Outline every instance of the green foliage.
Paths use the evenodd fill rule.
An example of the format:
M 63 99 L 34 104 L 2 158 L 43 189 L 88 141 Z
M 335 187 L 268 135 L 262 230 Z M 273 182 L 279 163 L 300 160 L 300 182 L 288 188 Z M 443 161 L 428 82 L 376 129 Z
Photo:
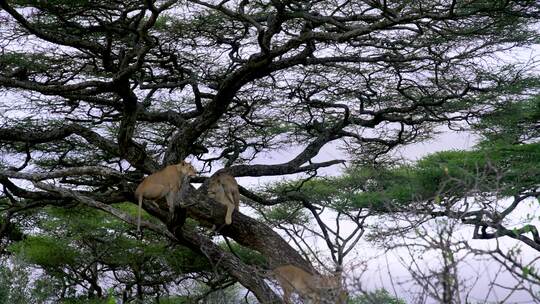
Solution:
M 13 52 L 6 52 L 0 56 L 0 66 L 4 67 L 8 66 L 12 66 L 28 68 L 32 67 L 36 68 L 35 64 L 39 63 L 43 59 L 42 55 L 38 54 L 32 54 Z
M 193 16 L 193 20 L 187 20 L 179 18 L 169 18 L 162 21 L 167 23 L 169 26 L 163 28 L 162 30 L 174 33 L 185 38 L 192 38 L 192 39 L 206 36 L 207 37 L 223 37 L 225 38 L 234 36 L 237 30 L 241 28 L 241 24 L 232 21 L 224 15 L 220 13 L 209 11 L 210 12 L 199 13 Z
M 406 304 L 405 300 L 395 297 L 391 296 L 387 290 L 383 289 L 378 289 L 378 290 L 364 294 L 359 296 L 353 297 L 348 300 L 348 304 Z
M 126 202 L 122 203 L 119 203 L 112 205 L 116 208 L 120 210 L 133 216 L 138 216 L 138 206 L 132 203 Z M 151 216 L 143 209 L 141 209 L 141 219 L 147 221 L 153 222 L 156 223 L 158 222 L 155 218 Z
M 24 234 L 20 227 L 17 224 L 10 222 L 6 227 L 3 233 L 6 238 L 11 241 L 20 241 L 24 238 Z M 2 218 L 0 218 L 0 225 L 3 225 L 5 220 Z M 0 200 L 0 206 L 2 206 L 2 200 Z
M 157 303 L 162 304 L 188 304 L 192 303 L 201 302 L 197 295 L 207 294 L 204 298 L 204 303 L 211 304 L 234 303 L 245 303 L 246 299 L 240 293 L 241 287 L 235 284 L 224 289 L 218 290 L 211 290 L 208 286 L 203 284 L 199 284 L 192 290 L 193 294 L 190 296 L 179 296 L 161 297 Z M 248 303 L 254 303 L 248 298 Z
M 505 144 L 516 144 L 540 138 L 540 95 L 536 95 L 527 100 L 519 102 L 509 102 L 500 106 L 494 111 L 487 114 L 482 119 L 475 127 L 486 139 L 480 146 L 485 146 Z M 540 86 L 537 82 L 529 85 Z
M 175 297 L 161 298 L 160 299 L 158 303 L 161 304 L 186 304 L 193 303 L 193 301 L 190 297 L 186 296 L 173 296 Z
M 61 61 L 54 56 L 43 52 L 31 52 L 33 53 L 14 51 L 8 51 L 2 50 L 0 57 L 0 69 L 3 75 L 8 75 L 13 78 L 20 81 L 25 81 L 34 78 L 35 75 L 41 73 L 49 73 L 54 74 L 50 69 L 51 66 L 57 66 L 61 65 L 69 67 L 69 61 L 65 60 Z M 14 120 L 13 124 L 27 129 L 36 124 L 36 120 L 29 114 L 26 118 Z M 19 145 L 23 147 L 27 145 Z
M 193 254 L 193 252 L 184 247 L 178 246 L 173 248 L 164 248 L 164 250 L 159 252 L 162 256 L 165 262 L 170 268 L 173 271 L 180 273 L 184 273 L 199 272 L 212 269 L 206 258 Z
M 362 185 L 361 190 L 356 193 L 351 198 L 351 204 L 357 208 L 362 207 L 367 207 L 375 210 L 384 209 L 386 204 L 390 203 L 395 204 L 403 204 L 424 195 L 425 190 L 420 188 L 420 181 L 414 178 L 415 173 L 414 168 L 406 165 L 398 168 L 388 168 L 364 167 L 351 170 L 347 173 L 360 185 Z
M 462 197 L 472 193 L 492 193 L 496 191 L 504 195 L 513 195 L 529 189 L 533 189 L 540 184 L 540 168 L 537 163 L 540 158 L 540 143 L 513 145 L 493 142 L 489 145 L 482 145 L 471 151 L 443 151 L 426 156 L 415 164 L 390 167 L 361 166 L 348 170 L 344 176 L 328 178 L 313 179 L 303 183 L 300 190 L 296 190 L 296 197 L 300 195 L 307 201 L 339 210 L 362 208 L 384 211 L 393 205 L 405 205 L 417 201 L 432 200 L 439 204 L 444 197 Z M 273 207 L 267 216 L 274 220 L 285 220 L 289 217 L 294 218 L 294 214 L 301 214 L 300 205 L 289 204 Z M 299 188 L 299 182 L 289 182 L 277 186 L 269 190 L 287 197 L 286 189 Z
M 266 267 L 267 263 L 267 259 L 263 255 L 258 252 L 245 247 L 238 244 L 232 241 L 231 245 L 231 249 L 228 247 L 226 243 L 222 243 L 220 247 L 225 248 L 228 250 L 232 250 L 243 262 L 249 265 L 255 265 L 263 267 Z
M 432 154 L 418 161 L 416 165 L 387 169 L 358 168 L 350 174 L 359 174 L 366 184 L 365 192 L 357 193 L 356 206 L 363 206 L 369 203 L 376 205 L 384 202 L 402 204 L 418 200 L 428 200 L 443 196 L 464 196 L 471 192 L 491 193 L 498 191 L 505 195 L 512 195 L 524 190 L 531 189 L 540 184 L 540 169 L 537 164 L 540 157 L 540 144 L 529 144 L 525 145 L 502 145 L 470 151 L 448 151 Z
M 443 179 L 442 173 L 448 176 L 446 188 L 453 188 L 454 192 L 460 190 L 454 188 L 466 186 L 465 190 L 477 187 L 479 191 L 488 192 L 498 189 L 504 194 L 511 195 L 526 189 L 534 188 L 540 182 L 539 177 L 540 169 L 537 165 L 540 158 L 540 144 L 511 145 L 503 144 L 489 146 L 472 151 L 441 152 L 428 157 L 417 164 L 424 170 L 436 171 L 438 167 L 447 168 L 448 173 L 439 171 L 439 179 Z M 483 183 L 477 183 L 480 179 Z M 428 182 L 428 178 L 423 180 Z
M 62 290 L 64 283 L 61 277 L 56 276 L 42 275 L 37 279 L 33 282 L 32 291 L 32 298 L 38 303 L 45 303 L 54 302 L 58 299 L 57 294 L 58 290 Z M 76 292 L 75 288 L 71 287 L 68 287 L 65 292 L 65 296 L 70 297 L 75 296 Z M 29 286 L 26 287 L 29 288 Z
M 286 204 L 282 204 L 266 208 L 264 208 L 264 212 L 265 218 L 273 222 L 284 222 L 288 223 L 293 224 L 307 223 L 308 221 L 305 210 L 301 208 L 301 204 L 293 202 Z
M 134 273 L 138 272 L 152 284 L 156 282 L 171 283 L 184 274 L 209 270 L 210 266 L 205 258 L 194 254 L 191 250 L 181 246 L 170 246 L 167 241 L 161 237 L 148 232 L 142 242 L 131 235 L 133 227 L 102 211 L 81 206 L 74 208 L 47 208 L 41 213 L 36 228 L 39 233 L 34 232 L 29 237 L 8 247 L 13 256 L 43 270 L 43 274 L 34 277 L 34 294 L 42 294 L 42 298 L 50 297 L 62 289 L 60 282 L 71 281 L 84 286 L 86 277 L 73 269 L 97 269 L 99 278 L 105 275 L 101 270 L 113 269 L 123 272 L 123 281 L 135 280 Z M 108 298 L 87 300 L 88 295 L 75 293 L 66 296 L 66 303 L 108 303 L 114 300 L 115 290 L 109 289 Z
M 167 31 L 171 28 L 168 27 L 174 22 L 177 22 L 177 18 L 176 20 L 174 17 L 167 15 L 160 15 L 157 19 L 153 28 L 159 31 Z
M 274 118 L 269 118 L 264 121 L 265 125 L 268 125 L 268 127 L 264 129 L 265 132 L 269 134 L 280 134 L 284 133 L 293 132 L 295 129 L 295 125 L 284 122 L 280 122 L 276 123 Z
M 9 303 L 18 304 L 29 303 L 30 295 L 28 292 L 27 286 L 29 283 L 29 272 L 20 263 L 16 263 L 10 268 L 4 265 L 0 266 L 0 303 Z
M 529 266 L 531 265 L 522 267 L 522 274 L 523 278 L 527 279 L 528 277 L 532 275 L 534 276 L 538 276 L 538 274 L 536 268 L 533 266 Z
M 36 277 L 35 269 L 20 259 L 11 259 L 7 262 L 3 261 L 0 267 L 0 303 L 21 304 L 31 304 L 56 303 L 55 291 L 62 288 L 60 283 L 49 277 L 36 280 L 32 280 Z M 73 289 L 67 287 L 65 294 L 68 296 L 74 293 Z
M 57 267 L 65 265 L 73 265 L 79 256 L 76 250 L 70 247 L 68 243 L 63 240 L 47 236 L 33 236 L 12 245 L 8 249 L 11 253 L 16 255 L 29 263 L 38 265 L 46 268 L 53 267 Z
M 81 206 L 76 208 L 46 208 L 47 217 L 46 221 L 40 222 L 44 230 L 61 232 L 68 228 L 73 229 L 78 232 L 96 234 L 105 234 L 110 229 L 118 228 L 122 226 L 121 222 L 119 219 L 109 216 L 102 211 L 91 208 L 86 208 Z
M 243 296 L 240 292 L 241 285 L 235 284 L 226 288 L 213 291 L 206 296 L 204 302 L 208 304 L 213 304 L 234 303 L 241 303 L 243 300 Z M 203 294 L 207 293 L 211 290 L 208 286 L 201 284 L 195 291 L 196 293 Z
M 68 298 L 60 300 L 59 303 L 62 304 L 111 304 L 116 303 L 114 299 L 110 297 L 109 297 L 105 299 L 90 299 L 84 297 L 84 296 L 80 296 L 78 297 Z

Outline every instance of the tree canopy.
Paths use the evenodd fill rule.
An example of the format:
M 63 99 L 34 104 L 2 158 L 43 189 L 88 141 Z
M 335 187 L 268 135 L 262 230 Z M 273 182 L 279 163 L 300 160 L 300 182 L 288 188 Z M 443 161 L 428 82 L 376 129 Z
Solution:
M 476 167 L 490 164 L 511 169 L 500 180 L 496 174 L 486 173 L 484 187 L 492 190 L 494 183 L 504 183 L 502 194 L 513 196 L 538 186 L 537 144 L 538 96 L 538 79 L 530 61 L 512 58 L 516 51 L 537 46 L 540 5 L 535 0 L 442 0 L 282 1 L 130 0 L 126 1 L 0 0 L 0 163 L 2 249 L 20 255 L 44 268 L 62 270 L 65 280 L 83 280 L 89 294 L 106 297 L 97 280 L 104 272 L 121 269 L 140 300 L 152 288 L 160 288 L 190 273 L 216 272 L 228 276 L 214 281 L 218 287 L 237 281 L 263 303 L 278 303 L 282 300 L 266 281 L 263 269 L 289 264 L 317 273 L 311 262 L 263 219 L 277 208 L 296 208 L 319 215 L 321 194 L 332 189 L 310 186 L 323 167 L 338 170 L 342 164 L 359 166 L 358 174 L 342 182 L 341 194 L 346 200 L 332 199 L 328 207 L 360 224 L 350 237 L 331 245 L 329 229 L 322 229 L 337 270 L 360 235 L 365 211 L 381 212 L 384 201 L 393 200 L 408 206 L 412 198 L 439 203 L 436 195 L 448 176 L 456 179 L 444 185 L 445 192 L 471 189 L 476 177 L 468 179 Z M 242 201 L 262 213 L 258 219 L 235 211 L 232 224 L 217 231 L 235 242 L 231 247 L 219 244 L 207 233 L 212 226 L 223 224 L 225 209 L 207 196 L 205 182 L 218 169 L 238 177 L 296 176 L 295 190 L 259 194 L 255 188 L 241 187 Z M 182 206 L 171 216 L 165 202 L 144 202 L 143 240 L 134 233 L 135 213 L 126 203 L 137 204 L 133 192 L 144 176 L 185 159 L 193 163 L 201 174 L 192 181 L 204 186 L 186 188 L 178 202 Z M 446 152 L 426 158 L 412 167 L 395 166 L 390 152 L 403 145 L 422 141 L 436 135 L 438 126 L 468 129 L 470 123 L 487 132 L 491 143 L 507 142 L 469 152 Z M 315 160 L 322 149 L 338 149 L 345 157 Z M 160 270 L 157 286 L 151 286 L 152 274 L 136 279 L 142 268 Z M 504 117 L 507 108 L 526 116 Z M 287 154 L 286 159 L 268 160 L 267 155 Z M 64 273 L 71 266 L 84 272 Z M 194 271 L 184 268 L 198 260 Z

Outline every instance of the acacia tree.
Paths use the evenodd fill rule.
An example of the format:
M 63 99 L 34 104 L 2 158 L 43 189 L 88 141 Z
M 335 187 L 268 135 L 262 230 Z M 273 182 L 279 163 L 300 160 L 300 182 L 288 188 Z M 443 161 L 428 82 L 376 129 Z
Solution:
M 365 163 L 383 160 L 386 153 L 396 146 L 428 138 L 437 123 L 454 124 L 490 110 L 492 105 L 505 101 L 499 97 L 526 89 L 526 69 L 501 64 L 500 56 L 516 47 L 531 45 L 539 38 L 534 29 L 540 7 L 535 1 L 485 1 L 481 0 L 425 1 L 206 1 L 196 0 L 64 1 L 0 0 L 0 64 L 1 116 L 0 139 L 3 158 L 0 179 L 7 202 L 3 207 L 3 228 L 12 225 L 21 212 L 49 205 L 72 207 L 74 202 L 106 211 L 132 224 L 135 219 L 113 205 L 125 201 L 136 202 L 132 192 L 144 175 L 188 157 L 204 174 L 217 167 L 237 177 L 317 174 L 318 169 L 343 163 L 347 159 L 312 160 L 324 146 L 340 144 L 351 157 Z M 142 226 L 160 233 L 198 253 L 254 293 L 261 303 L 281 301 L 254 269 L 220 247 L 197 229 L 184 226 L 185 217 L 196 220 L 202 228 L 222 223 L 225 210 L 207 197 L 204 187 L 187 189 L 179 200 L 185 205 L 170 217 L 164 204 L 145 203 L 143 208 L 164 225 L 146 221 Z M 233 224 L 220 230 L 221 234 L 266 256 L 270 267 L 291 263 L 312 271 L 312 266 L 273 230 L 261 222 L 240 213 L 234 213 Z M 297 145 L 301 151 L 279 164 L 257 163 L 257 157 L 292 146 Z M 263 205 L 288 204 L 288 196 L 266 200 L 242 188 L 242 194 Z

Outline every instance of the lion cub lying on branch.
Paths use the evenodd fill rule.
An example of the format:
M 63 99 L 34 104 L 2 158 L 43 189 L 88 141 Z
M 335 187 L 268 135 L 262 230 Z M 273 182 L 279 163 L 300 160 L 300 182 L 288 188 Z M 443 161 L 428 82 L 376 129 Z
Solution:
M 137 231 L 140 231 L 141 213 L 143 198 L 155 201 L 165 197 L 169 208 L 169 216 L 173 217 L 174 211 L 174 203 L 175 197 L 182 189 L 182 185 L 185 179 L 196 175 L 196 170 L 190 163 L 183 161 L 178 164 L 166 166 L 165 168 L 146 177 L 138 186 L 135 192 L 135 195 L 138 200 L 138 214 Z
M 291 265 L 284 265 L 275 268 L 270 274 L 276 279 L 283 290 L 284 294 L 283 299 L 287 304 L 291 304 L 291 296 L 293 292 L 298 293 L 304 300 L 308 300 L 314 304 L 345 304 L 347 301 L 347 293 L 342 287 L 341 276 L 339 272 L 332 276 L 322 276 L 312 274 L 298 267 Z

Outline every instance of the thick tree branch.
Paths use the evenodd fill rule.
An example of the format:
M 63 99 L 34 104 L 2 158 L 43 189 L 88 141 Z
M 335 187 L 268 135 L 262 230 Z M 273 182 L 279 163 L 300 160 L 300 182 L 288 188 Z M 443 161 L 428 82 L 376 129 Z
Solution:
M 0 170 L 0 175 L 12 178 L 23 179 L 33 181 L 37 181 L 49 179 L 72 176 L 76 176 L 91 175 L 109 177 L 123 177 L 122 173 L 112 169 L 106 167 L 88 166 L 79 167 L 63 169 L 47 172 L 38 172 L 26 173 L 15 171 L 6 170 L 4 171 Z

